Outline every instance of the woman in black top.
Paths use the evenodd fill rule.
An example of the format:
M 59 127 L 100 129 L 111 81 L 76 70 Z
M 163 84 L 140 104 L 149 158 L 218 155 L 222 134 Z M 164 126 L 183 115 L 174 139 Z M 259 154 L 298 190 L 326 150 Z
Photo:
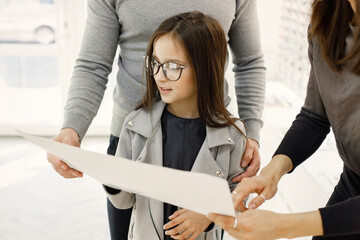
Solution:
M 235 206 L 244 213 L 238 215 L 236 220 L 229 217 L 214 215 L 209 216 L 213 221 L 222 227 L 237 239 L 265 239 L 290 238 L 313 235 L 315 240 L 322 239 L 337 240 L 360 239 L 360 25 L 360 0 L 331 0 L 324 1 L 314 0 L 312 7 L 313 10 L 309 30 L 309 57 L 311 65 L 311 69 L 306 98 L 304 105 L 274 155 L 273 159 L 261 172 L 259 176 L 244 179 L 233 192 Z M 265 200 L 273 197 L 277 190 L 277 185 L 282 176 L 294 169 L 316 151 L 330 131 L 330 126 L 334 133 L 339 153 L 344 163 L 343 173 L 328 202 L 326 207 L 312 212 L 289 214 L 279 214 L 267 211 L 256 210 Z M 251 210 L 247 211 L 242 202 L 253 191 L 259 194 L 249 204 Z

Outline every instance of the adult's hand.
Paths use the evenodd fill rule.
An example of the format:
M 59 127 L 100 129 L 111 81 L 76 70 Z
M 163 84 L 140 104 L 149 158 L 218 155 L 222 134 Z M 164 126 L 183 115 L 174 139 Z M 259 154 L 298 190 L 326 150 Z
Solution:
M 235 218 L 227 216 L 215 214 L 209 214 L 209 219 L 222 228 L 237 240 L 272 240 L 282 238 L 294 238 L 304 236 L 319 236 L 323 235 L 323 229 L 321 215 L 319 210 L 301 213 L 283 214 L 276 213 L 264 210 L 250 210 L 237 215 L 237 223 L 235 222 Z
M 232 179 L 233 182 L 240 182 L 243 178 L 255 176 L 259 170 L 260 168 L 260 161 L 259 146 L 258 142 L 252 139 L 248 138 L 246 142 L 246 148 L 241 160 L 241 166 L 245 168 L 246 167 L 247 167 L 246 171 Z
M 247 210 L 243 203 L 249 194 L 254 193 L 258 194 L 249 204 L 249 208 L 253 209 L 257 208 L 267 200 L 271 199 L 275 195 L 277 191 L 277 186 L 282 176 L 288 172 L 292 169 L 292 163 L 290 158 L 285 155 L 280 154 L 273 157 L 269 164 L 262 169 L 261 173 L 257 176 L 242 179 L 242 180 L 233 191 L 233 200 L 235 208 L 239 211 L 243 212 Z
M 268 211 L 262 210 L 250 210 L 243 213 L 237 215 L 237 221 L 236 228 L 234 228 L 235 218 L 227 216 L 215 214 L 209 214 L 209 219 L 222 228 L 227 232 L 233 237 L 238 240 L 259 240 L 257 239 L 266 240 L 271 240 L 280 238 L 279 234 L 281 225 L 280 222 L 280 214 Z
M 73 178 L 82 177 L 83 173 L 71 168 L 64 162 L 55 156 L 49 153 L 48 152 L 47 157 L 48 161 L 50 162 L 55 171 L 65 178 Z M 80 141 L 79 137 L 77 133 L 74 129 L 68 128 L 66 128 L 61 130 L 59 134 L 55 136 L 52 140 L 73 146 L 80 147 Z
M 265 201 L 270 199 L 276 194 L 277 190 L 277 182 L 275 181 L 269 176 L 265 174 L 259 174 L 261 175 L 248 178 L 244 178 L 237 186 L 232 193 L 234 206 L 237 211 L 244 212 L 248 209 L 242 204 L 251 193 L 256 193 L 259 195 L 252 199 L 248 205 L 250 209 L 255 209 L 262 205 Z

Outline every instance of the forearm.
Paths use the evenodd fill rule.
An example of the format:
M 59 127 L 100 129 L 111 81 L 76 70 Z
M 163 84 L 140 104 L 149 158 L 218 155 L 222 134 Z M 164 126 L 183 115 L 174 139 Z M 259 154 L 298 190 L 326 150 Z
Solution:
M 330 126 L 329 122 L 325 119 L 321 118 L 310 112 L 303 110 L 297 115 L 296 119 L 284 137 L 274 155 L 282 154 L 288 156 L 291 160 L 293 164 L 291 171 L 299 165 L 314 153 L 319 147 L 323 141 L 326 137 L 330 130 Z
M 113 60 L 116 52 L 117 44 L 120 32 L 120 27 L 113 8 L 106 0 L 88 0 L 88 16 L 78 59 L 77 59 L 72 78 L 65 109 L 64 122 L 62 128 L 74 128 L 77 132 L 82 140 L 88 128 L 97 112 L 104 95 L 109 73 L 111 72 Z
M 249 72 L 240 72 L 235 74 L 236 82 L 235 90 L 236 92 L 239 117 L 244 121 L 245 125 L 246 133 L 247 137 L 256 141 L 260 144 L 260 131 L 263 124 L 262 117 L 263 108 L 264 104 L 265 88 L 265 70 L 261 71 L 254 69 L 250 70 L 246 70 Z M 259 71 L 256 73 L 253 71 Z
M 259 137 L 260 129 L 263 123 L 261 119 L 264 105 L 265 87 L 265 69 L 263 55 L 260 42 L 259 26 L 257 12 L 256 0 L 247 0 L 243 1 L 237 1 L 237 9 L 234 20 L 229 33 L 229 44 L 232 54 L 232 58 L 234 66 L 233 70 L 235 75 L 235 88 L 237 100 L 239 117 L 245 122 L 246 133 L 248 137 L 259 142 Z
M 298 237 L 307 236 L 319 236 L 323 235 L 322 219 L 320 213 L 317 209 L 316 211 L 300 213 L 284 214 L 279 214 L 278 219 L 275 230 L 278 234 L 276 235 L 280 238 L 288 238 L 290 239 Z

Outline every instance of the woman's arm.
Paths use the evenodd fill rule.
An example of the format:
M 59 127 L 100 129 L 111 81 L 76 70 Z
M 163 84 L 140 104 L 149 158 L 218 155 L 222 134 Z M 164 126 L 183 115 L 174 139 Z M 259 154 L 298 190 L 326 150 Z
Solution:
M 328 122 L 321 118 L 304 110 L 302 110 L 286 134 L 270 163 L 262 169 L 261 173 L 257 177 L 243 179 L 238 185 L 235 191 L 237 194 L 234 195 L 234 203 L 238 210 L 244 211 L 245 209 L 242 203 L 245 198 L 251 193 L 255 192 L 263 195 L 266 199 L 270 199 L 277 193 L 277 186 L 282 176 L 291 171 L 316 151 L 323 141 L 330 130 L 330 126 Z M 250 208 L 254 209 L 260 206 L 264 201 L 263 197 L 258 196 L 249 203 Z
M 327 237 L 331 237 L 335 236 L 344 235 L 360 234 L 360 216 L 359 212 L 360 200 L 360 196 L 356 196 L 358 197 L 351 198 L 345 201 L 329 206 L 319 209 L 321 216 L 323 220 L 324 236 Z
M 269 211 L 261 210 L 250 210 L 237 215 L 237 223 L 235 229 L 234 226 L 235 219 L 232 217 L 214 214 L 209 214 L 209 218 L 235 238 L 239 240 L 250 240 L 254 239 L 270 240 L 282 238 L 294 238 L 302 236 L 317 236 L 323 234 L 321 217 L 319 211 L 315 211 L 302 213 L 286 214 L 280 214 Z
M 236 239 L 258 239 L 269 240 L 281 238 L 294 238 L 304 236 L 317 236 L 332 237 L 348 235 L 360 234 L 360 214 L 358 214 L 360 203 L 360 196 L 335 204 L 315 211 L 300 213 L 282 214 L 261 210 L 249 210 L 237 216 L 237 225 L 234 229 L 234 218 L 220 215 L 213 214 L 209 215 L 210 220 L 221 227 Z
M 312 155 L 320 146 L 326 137 L 330 130 L 330 125 L 327 119 L 320 117 L 315 114 L 302 109 L 300 113 L 297 116 L 291 127 L 285 135 L 283 139 L 275 153 L 274 156 L 280 154 L 288 156 L 291 160 L 293 165 L 292 171 L 299 165 Z
M 234 195 L 235 206 L 242 211 L 246 210 L 241 202 L 251 193 L 255 192 L 262 195 L 267 199 L 273 198 L 277 190 L 277 185 L 281 177 L 288 172 L 292 170 L 316 151 L 323 141 L 330 130 L 330 126 L 318 87 L 317 81 L 313 67 L 313 52 L 316 47 L 314 40 L 309 40 L 308 54 L 311 68 L 307 89 L 307 93 L 304 105 L 300 113 L 285 136 L 269 165 L 262 170 L 259 176 L 243 179 L 236 189 L 237 194 Z M 259 195 L 249 203 L 250 208 L 258 208 L 265 200 Z

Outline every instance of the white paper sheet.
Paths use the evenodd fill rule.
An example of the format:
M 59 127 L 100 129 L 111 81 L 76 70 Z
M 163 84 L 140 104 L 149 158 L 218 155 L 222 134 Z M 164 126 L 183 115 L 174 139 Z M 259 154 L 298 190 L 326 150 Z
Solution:
M 230 192 L 227 181 L 217 177 L 204 174 L 177 170 L 149 164 L 141 163 L 122 158 L 92 152 L 60 143 L 44 138 L 24 133 L 18 130 L 15 130 L 23 137 L 38 146 L 60 158 L 71 167 L 80 171 L 92 177 L 104 185 L 149 197 L 160 201 L 165 202 L 206 215 L 209 213 L 216 213 L 231 216 L 235 216 L 235 214 Z

